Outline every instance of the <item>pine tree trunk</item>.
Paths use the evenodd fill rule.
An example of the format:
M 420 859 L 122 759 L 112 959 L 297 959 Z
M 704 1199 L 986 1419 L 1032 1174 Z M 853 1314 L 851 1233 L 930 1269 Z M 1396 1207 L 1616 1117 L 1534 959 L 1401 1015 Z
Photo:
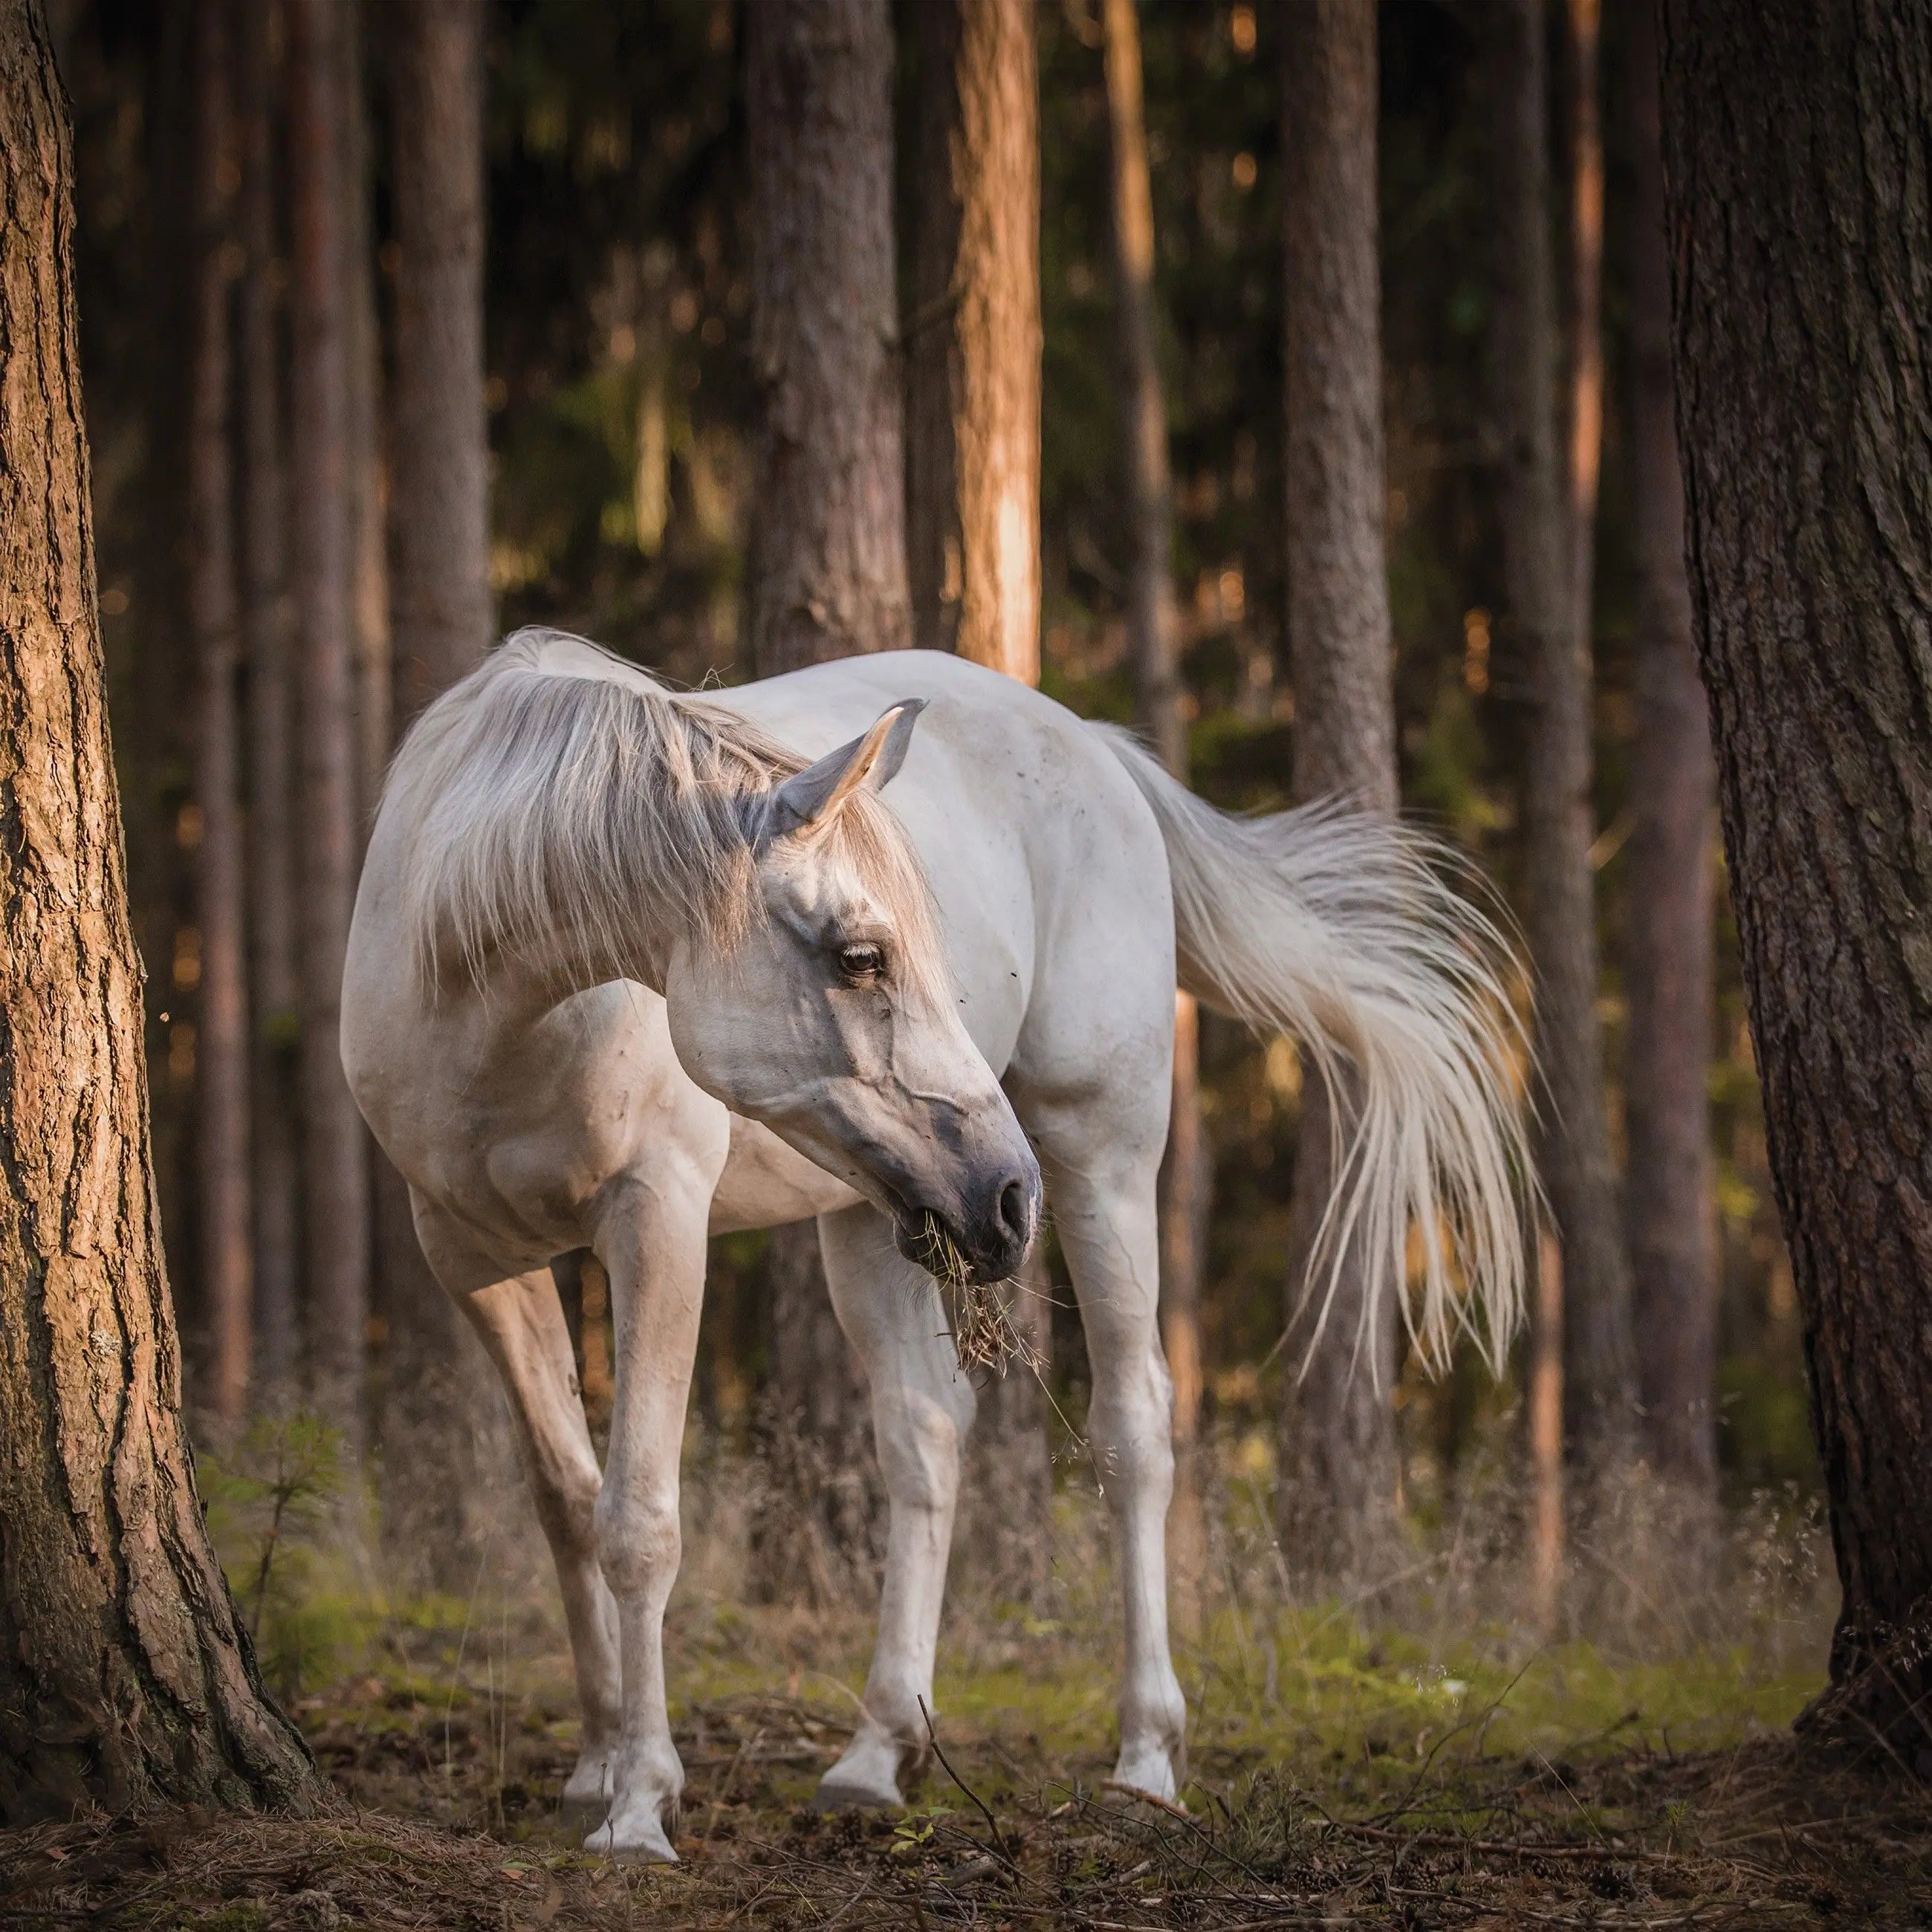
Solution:
M 1826 8 L 1798 0 L 1665 0 L 1661 111 L 1675 286 L 1674 329 L 1694 613 L 1717 747 L 1718 788 L 1772 1170 L 1798 1298 L 1844 1603 L 1830 1659 L 1834 1688 L 1813 1713 L 1868 1742 L 1874 1725 L 1924 1774 L 1932 1767 L 1926 1700 L 1932 1692 L 1932 947 L 1928 947 L 1928 851 L 1932 851 L 1932 592 L 1924 562 L 1932 553 L 1932 215 L 1924 192 L 1932 116 L 1932 18 L 1923 8 Z
M 892 32 L 886 0 L 752 0 L 747 13 L 746 64 L 750 133 L 754 371 L 762 392 L 763 422 L 754 480 L 748 620 L 752 659 L 762 676 L 848 654 L 903 646 L 911 640 L 904 528 L 904 457 L 894 338 L 896 273 L 892 221 Z M 772 1348 L 760 1428 L 769 1484 L 754 1531 L 754 1586 L 769 1597 L 844 1588 L 853 1578 L 869 1582 L 884 1541 L 883 1504 L 862 1374 L 834 1318 L 812 1225 L 776 1230 L 768 1266 Z
M 287 518 L 274 207 L 278 171 L 272 128 L 279 126 L 284 95 L 272 0 L 234 0 L 238 74 L 241 238 L 244 255 L 237 328 L 242 625 L 248 656 L 248 899 L 250 946 L 252 1189 L 254 1213 L 255 1387 L 258 1396 L 279 1401 L 291 1391 L 299 1360 L 297 1100 L 292 1046 L 299 1022 L 295 918 Z
M 1676 438 L 1654 25 L 1649 8 L 1636 9 L 1625 32 L 1634 188 L 1630 216 L 1630 454 L 1636 555 L 1636 724 L 1632 746 L 1626 980 L 1630 1013 L 1628 1067 L 1626 1217 L 1632 1268 L 1639 1381 L 1648 1450 L 1659 1470 L 1710 1499 L 1716 1478 L 1715 1388 L 1718 1279 L 1714 1185 L 1706 1084 L 1713 1046 L 1714 887 L 1711 836 L 1715 787 L 1706 704 L 1697 668 L 1684 549 L 1683 497 Z
M 1394 652 L 1387 586 L 1377 184 L 1378 60 L 1374 0 L 1314 0 L 1283 13 L 1282 124 L 1287 280 L 1284 315 L 1288 634 L 1295 698 L 1295 792 L 1304 800 L 1340 794 L 1376 813 L 1393 814 L 1397 801 L 1394 704 Z M 1288 1369 L 1280 1431 L 1279 1510 L 1281 1540 L 1292 1563 L 1332 1582 L 1358 1579 L 1385 1562 L 1393 1538 L 1398 1472 L 1390 1380 L 1399 1360 L 1392 1305 L 1353 1256 L 1344 1256 L 1320 1340 L 1313 1339 L 1329 1276 L 1324 1265 L 1310 1276 L 1310 1245 L 1334 1188 L 1330 1109 L 1349 1104 L 1312 1079 L 1305 1083 L 1292 1211 L 1295 1234 L 1288 1287 Z
M 356 773 L 356 850 L 358 864 L 391 749 L 392 706 L 384 456 L 382 446 L 383 364 L 375 286 L 373 144 L 364 50 L 364 0 L 343 0 L 341 56 L 344 170 L 344 245 L 346 336 L 349 592 L 352 641 Z
M 1136 0 L 1105 0 L 1102 26 L 1110 130 L 1111 202 L 1126 507 L 1132 540 L 1127 622 L 1138 728 L 1177 776 L 1187 776 L 1187 740 L 1180 676 L 1179 626 L 1172 566 L 1172 488 L 1166 405 L 1156 344 L 1155 234 L 1145 130 L 1140 32 Z M 1178 993 L 1169 1137 L 1160 1181 L 1162 1334 L 1174 1388 L 1174 1492 L 1168 1520 L 1170 1562 L 1180 1619 L 1191 1624 L 1199 1616 L 1198 1584 L 1208 1562 L 1200 1442 L 1204 1360 L 1200 1330 L 1202 1244 L 1212 1163 L 1202 1120 L 1198 1075 L 1198 1018 L 1192 995 Z
M 482 0 L 406 0 L 397 8 L 392 82 L 395 321 L 391 450 L 394 572 L 392 584 L 398 728 L 476 664 L 490 640 L 488 450 L 483 340 L 484 188 L 483 116 L 484 10 Z
M 300 1079 L 308 1354 L 316 1399 L 356 1454 L 363 1439 L 363 1364 L 368 1310 L 368 1193 L 365 1137 L 341 1070 L 338 1046 L 340 992 L 356 856 L 357 758 L 351 600 L 350 436 L 346 214 L 350 183 L 346 152 L 343 0 L 290 0 L 290 126 L 293 244 L 292 271 L 293 574 L 297 644 L 301 874 L 298 894 L 302 992 Z
M 1543 1152 L 1544 1179 L 1562 1248 L 1565 1420 L 1573 1454 L 1588 1469 L 1613 1466 L 1628 1456 L 1634 1432 L 1634 1383 L 1628 1270 L 1621 1236 L 1602 1092 L 1594 884 L 1592 866 L 1592 670 L 1577 616 L 1576 562 L 1556 418 L 1557 339 L 1551 248 L 1546 32 L 1540 0 L 1508 0 L 1498 14 L 1496 55 L 1499 256 L 1492 335 L 1502 434 L 1504 563 L 1508 607 L 1531 692 L 1523 808 L 1527 929 L 1537 979 L 1537 1045 L 1546 1094 Z
M 253 1349 L 249 1095 L 250 1037 L 244 953 L 244 858 L 237 698 L 237 589 L 233 520 L 231 391 L 234 186 L 238 176 L 232 114 L 232 74 L 227 0 L 198 0 L 195 20 L 194 292 L 188 467 L 190 611 L 196 646 L 194 796 L 201 816 L 194 893 L 200 938 L 196 1106 L 199 1259 L 210 1338 L 208 1406 L 219 1427 L 230 1431 L 240 1424 L 248 1399 Z
M 207 1539 L 179 1414 L 179 1355 L 158 1234 L 149 1159 L 140 969 L 128 920 L 119 812 L 105 715 L 70 250 L 74 222 L 66 116 L 39 0 L 26 0 L 0 16 L 0 790 L 10 835 L 0 847 L 0 1011 L 5 1024 L 0 1198 L 0 1824 L 65 1815 L 90 1802 L 116 1812 L 161 1798 L 232 1804 L 300 1802 L 314 1781 L 301 1739 L 262 1695 L 248 1645 Z
M 1039 272 L 1040 172 L 1035 26 L 1031 0 L 920 0 L 922 120 L 914 311 L 908 321 L 909 539 L 919 638 L 1034 684 L 1039 679 L 1040 378 L 1042 337 Z
M 484 394 L 484 10 L 480 0 L 409 0 L 395 10 L 390 68 L 395 253 L 394 359 L 390 446 L 394 728 L 397 736 L 428 702 L 477 664 L 491 640 L 487 418 Z M 387 1462 L 432 1463 L 453 1478 L 432 1495 L 406 1478 L 385 1496 L 385 1526 L 392 1544 L 428 1558 L 429 1574 L 452 1585 L 474 1569 L 478 1546 L 500 1522 L 502 1498 L 518 1494 L 509 1420 L 498 1381 L 473 1331 L 429 1270 L 416 1237 L 406 1185 L 380 1150 L 376 1156 L 377 1271 L 387 1336 L 384 1431 Z

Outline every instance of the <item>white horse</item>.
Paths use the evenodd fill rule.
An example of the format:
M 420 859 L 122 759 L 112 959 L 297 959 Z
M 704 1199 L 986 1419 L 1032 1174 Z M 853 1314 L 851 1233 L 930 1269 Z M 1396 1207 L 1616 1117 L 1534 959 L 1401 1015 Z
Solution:
M 1043 1172 L 1089 1343 L 1091 1444 L 1118 1524 L 1126 1640 L 1117 1780 L 1171 1801 L 1185 1774 L 1185 1708 L 1168 1652 L 1163 1526 L 1171 1490 L 1170 1385 L 1158 1338 L 1156 1183 L 1167 1129 L 1177 956 L 1180 983 L 1264 1030 L 1291 1031 L 1354 1098 L 1323 1249 L 1362 1255 L 1391 1295 L 1417 1276 L 1412 1332 L 1438 1354 L 1474 1304 L 1498 1344 L 1516 1320 L 1522 1274 L 1515 1191 L 1522 1157 L 1499 941 L 1412 832 L 1334 808 L 1237 820 L 1200 802 L 1122 734 L 1084 723 L 1034 690 L 949 656 L 907 652 L 854 658 L 734 689 L 680 695 L 580 639 L 524 632 L 430 708 L 397 753 L 361 880 L 343 994 L 344 1064 L 369 1125 L 408 1183 L 424 1252 L 502 1370 L 563 1593 L 583 1708 L 583 1748 L 566 1798 L 602 1819 L 586 1845 L 616 1857 L 666 1859 L 682 1774 L 666 1718 L 661 1620 L 680 1558 L 679 1460 L 710 1233 L 816 1218 L 837 1317 L 865 1365 L 891 1514 L 878 1635 L 856 1734 L 821 1784 L 823 1802 L 890 1805 L 922 1754 L 961 1459 L 975 1406 L 922 1258 L 949 1241 L 973 1279 L 1011 1275 L 1035 1232 Z M 550 1261 L 587 1246 L 608 1271 L 615 1327 L 615 1404 L 605 1470 L 592 1452 Z

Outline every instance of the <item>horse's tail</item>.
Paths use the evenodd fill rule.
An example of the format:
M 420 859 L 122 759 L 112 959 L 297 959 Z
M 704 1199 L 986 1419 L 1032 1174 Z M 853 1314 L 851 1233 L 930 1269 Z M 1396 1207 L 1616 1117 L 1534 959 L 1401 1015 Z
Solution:
M 1262 1032 L 1292 1034 L 1350 1100 L 1346 1128 L 1336 1109 L 1336 1189 L 1310 1249 L 1309 1292 L 1325 1273 L 1313 1338 L 1325 1325 L 1343 1258 L 1353 1250 L 1376 1282 L 1400 1296 L 1412 1336 L 1426 1356 L 1440 1364 L 1460 1323 L 1498 1359 L 1522 1317 L 1525 1267 L 1520 1189 L 1532 1186 L 1520 1095 L 1529 1063 L 1508 992 L 1515 962 L 1496 923 L 1449 882 L 1467 863 L 1423 832 L 1331 802 L 1259 818 L 1232 818 L 1192 794 L 1126 733 L 1101 727 L 1158 820 L 1172 872 L 1180 976 L 1187 990 Z M 1417 1296 L 1402 1295 L 1413 1256 L 1419 1263 Z

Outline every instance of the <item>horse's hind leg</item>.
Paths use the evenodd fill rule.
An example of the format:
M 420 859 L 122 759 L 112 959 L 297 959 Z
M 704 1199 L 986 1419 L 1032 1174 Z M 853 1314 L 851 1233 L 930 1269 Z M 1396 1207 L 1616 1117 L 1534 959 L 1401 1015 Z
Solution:
M 579 1394 L 573 1349 L 555 1286 L 548 1268 L 468 1290 L 476 1270 L 458 1244 L 441 1238 L 431 1216 L 418 1208 L 418 1229 L 432 1265 L 473 1325 L 502 1376 L 511 1402 L 520 1452 L 558 1574 L 574 1664 L 582 1719 L 581 1751 L 563 1793 L 566 1814 L 602 1817 L 610 1793 L 612 1764 L 621 1730 L 621 1702 L 616 1608 L 598 1568 L 593 1523 L 601 1477 Z
M 890 1223 L 872 1207 L 862 1205 L 822 1217 L 819 1226 L 828 1280 L 840 1324 L 862 1360 L 869 1383 L 878 1456 L 890 1503 L 889 1540 L 875 1653 L 864 1694 L 862 1720 L 845 1752 L 821 1781 L 818 1802 L 825 1807 L 896 1805 L 902 1802 L 899 1778 L 927 1749 L 926 1710 L 931 1709 L 934 1654 L 957 1496 L 961 1450 L 974 1419 L 976 1398 L 958 1362 L 932 1279 L 897 1253 Z

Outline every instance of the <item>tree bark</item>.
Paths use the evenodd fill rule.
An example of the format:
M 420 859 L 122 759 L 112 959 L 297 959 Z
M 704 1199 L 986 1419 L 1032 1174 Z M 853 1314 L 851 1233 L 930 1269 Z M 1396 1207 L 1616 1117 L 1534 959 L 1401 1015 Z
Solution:
M 1282 132 L 1286 272 L 1284 331 L 1286 438 L 1284 451 L 1288 643 L 1295 698 L 1294 788 L 1303 800 L 1340 794 L 1376 813 L 1392 814 L 1396 806 L 1393 644 L 1387 585 L 1377 181 L 1378 55 L 1374 0 L 1311 0 L 1283 13 Z M 1343 1256 L 1325 1328 L 1314 1339 L 1328 1274 L 1310 1276 L 1310 1245 L 1335 1186 L 1331 1112 L 1349 1102 L 1314 1079 L 1305 1083 L 1291 1214 L 1295 1233 L 1287 1292 L 1288 1371 L 1280 1426 L 1280 1531 L 1292 1562 L 1334 1583 L 1359 1578 L 1387 1560 L 1394 1533 L 1398 1468 L 1390 1379 L 1399 1360 L 1393 1306 L 1353 1255 Z
M 350 524 L 349 350 L 344 212 L 350 190 L 345 134 L 343 0 L 290 0 L 290 112 L 293 244 L 292 272 L 293 551 L 300 748 L 302 1168 L 308 1352 L 315 1396 L 355 1455 L 361 1447 L 370 1237 L 365 1138 L 341 1070 L 339 1052 L 340 990 L 357 851 Z
M 1185 779 L 1188 766 L 1186 722 L 1180 670 L 1179 624 L 1172 565 L 1172 496 L 1166 404 L 1156 344 L 1155 234 L 1145 129 L 1140 32 L 1136 0 L 1106 0 L 1102 17 L 1110 135 L 1111 202 L 1126 496 L 1131 542 L 1127 626 L 1138 726 L 1172 772 Z M 1198 1018 L 1192 995 L 1178 993 L 1169 1136 L 1160 1180 L 1162 1333 L 1174 1388 L 1172 1424 L 1176 1468 L 1168 1540 L 1178 1617 L 1187 1625 L 1198 1622 L 1198 1580 L 1205 1574 L 1207 1552 L 1200 1438 L 1204 1381 L 1200 1319 L 1202 1245 L 1212 1164 L 1202 1118 L 1198 1072 Z
M 1662 10 L 1662 104 L 1690 583 L 1717 748 L 1718 789 L 1774 1179 L 1797 1290 L 1844 1602 L 1830 1658 L 1834 1689 L 1816 1714 L 1868 1739 L 1875 1725 L 1924 1772 L 1932 1764 L 1925 1702 L 1932 1689 L 1932 970 L 1928 881 L 1932 876 L 1932 592 L 1923 561 L 1932 551 L 1932 218 L 1925 192 L 1932 116 L 1932 20 L 1922 8 L 1824 8 L 1804 0 L 1666 0 Z
M 1634 1382 L 1628 1264 L 1622 1244 L 1603 1100 L 1592 842 L 1592 676 L 1588 638 L 1577 616 L 1576 556 L 1556 426 L 1556 332 L 1551 254 L 1546 32 L 1540 0 L 1508 0 L 1498 16 L 1496 60 L 1499 250 L 1492 338 L 1502 454 L 1502 528 L 1506 598 L 1528 676 L 1530 713 L 1523 802 L 1526 925 L 1537 980 L 1537 1048 L 1547 1094 L 1542 1154 L 1544 1184 L 1562 1246 L 1565 1420 L 1572 1453 L 1587 1469 L 1613 1466 L 1628 1456 L 1634 1431 Z
M 286 473 L 274 209 L 278 171 L 272 129 L 284 100 L 272 0 L 235 0 L 241 177 L 239 220 L 244 258 L 237 328 L 242 626 L 248 658 L 248 893 L 252 1007 L 250 1130 L 254 1221 L 255 1389 L 276 1401 L 290 1392 L 299 1361 L 297 1099 L 292 1047 L 299 1028 L 295 906 Z
M 919 638 L 1036 685 L 1039 680 L 1040 388 L 1040 166 L 1035 17 L 1030 0 L 920 0 L 922 130 L 913 314 L 908 319 L 910 506 L 908 524 Z
M 1648 1454 L 1660 1471 L 1711 1500 L 1716 1478 L 1715 1390 L 1718 1274 L 1714 1188 L 1706 1085 L 1712 1054 L 1714 932 L 1712 824 L 1715 790 L 1707 708 L 1697 668 L 1684 549 L 1683 498 L 1676 436 L 1654 22 L 1649 8 L 1635 9 L 1625 29 L 1634 189 L 1630 214 L 1630 451 L 1636 571 L 1636 724 L 1632 746 L 1626 982 L 1630 1017 L 1626 1082 L 1627 1144 L 1626 1218 L 1632 1268 L 1639 1382 Z
M 343 234 L 346 339 L 349 586 L 353 696 L 352 729 L 356 766 L 355 827 L 357 868 L 391 748 L 392 697 L 382 420 L 384 380 L 381 338 L 375 287 L 373 140 L 368 110 L 364 0 L 342 0 L 340 56 L 345 193 Z
M 484 388 L 484 9 L 481 0 L 406 0 L 397 10 L 392 77 L 394 210 L 397 259 L 391 451 L 396 724 L 398 730 L 431 698 L 472 668 L 489 644 L 493 622 L 489 571 L 488 440 Z
M 752 519 L 748 640 L 758 674 L 772 675 L 847 654 L 903 646 L 911 640 L 904 533 L 904 456 L 894 334 L 896 254 L 892 224 L 892 32 L 886 0 L 752 0 L 747 14 L 746 65 L 750 134 L 754 368 L 764 403 Z M 772 1352 L 760 1428 L 768 1484 L 754 1528 L 754 1587 L 770 1598 L 870 1588 L 883 1542 L 883 1506 L 863 1375 L 833 1316 L 812 1226 L 775 1230 L 768 1264 Z
M 478 664 L 491 640 L 487 416 L 484 392 L 484 10 L 480 0 L 407 0 L 396 10 L 390 60 L 395 299 L 390 448 L 394 734 L 398 736 L 424 706 Z M 411 1479 L 388 1486 L 384 1523 L 392 1545 L 422 1554 L 435 1580 L 460 1586 L 484 1538 L 500 1526 L 500 1498 L 517 1492 L 509 1419 L 497 1379 L 474 1332 L 430 1274 L 416 1237 L 406 1184 L 379 1150 L 375 1161 L 378 1276 L 387 1334 L 384 1429 L 386 1468 L 431 1462 L 454 1479 L 433 1496 Z
M 248 1399 L 253 1347 L 249 1095 L 250 1032 L 244 957 L 244 847 L 238 754 L 237 612 L 231 406 L 233 216 L 238 163 L 233 136 L 232 76 L 227 0 L 199 0 L 195 17 L 194 286 L 188 463 L 190 610 L 196 649 L 194 794 L 201 820 L 195 867 L 196 920 L 200 931 L 196 1110 L 198 1254 L 210 1336 L 208 1407 L 219 1427 L 230 1431 L 240 1424 Z
M 178 1352 L 158 1237 L 149 1160 L 140 969 L 128 923 L 118 806 L 105 714 L 73 293 L 71 170 L 65 113 L 41 6 L 30 0 L 0 16 L 0 801 L 10 834 L 0 844 L 0 1822 L 12 1826 L 94 1803 L 116 1811 L 159 1798 L 236 1804 L 300 1802 L 314 1780 L 301 1739 L 262 1694 L 249 1646 L 206 1537 L 180 1418 Z

